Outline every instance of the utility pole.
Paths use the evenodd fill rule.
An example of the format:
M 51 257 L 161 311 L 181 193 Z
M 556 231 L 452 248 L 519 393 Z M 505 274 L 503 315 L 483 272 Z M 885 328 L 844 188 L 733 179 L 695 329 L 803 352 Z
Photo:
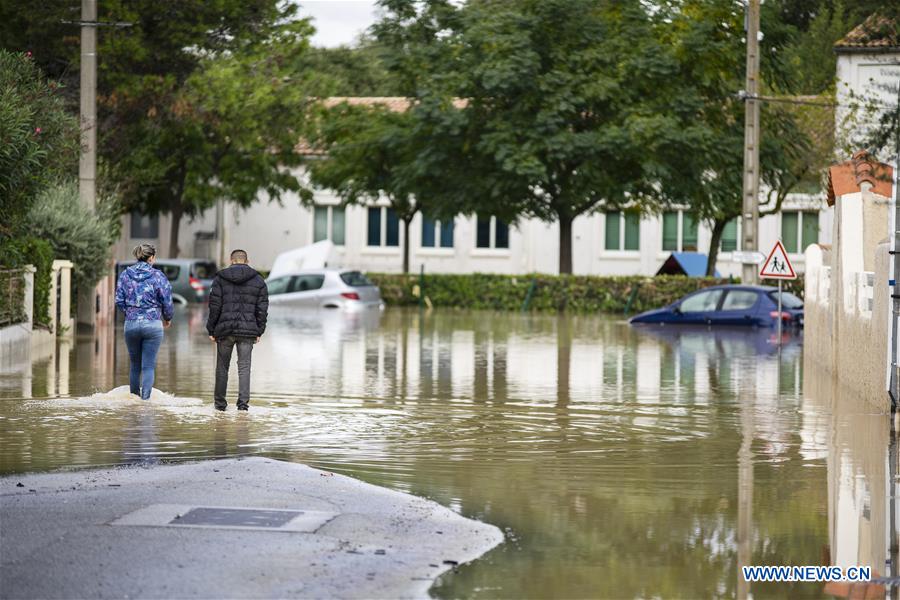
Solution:
M 82 0 L 81 7 L 80 108 L 79 199 L 88 210 L 93 211 L 96 203 L 96 101 L 97 65 L 96 61 L 97 23 L 97 0 Z M 76 324 L 93 328 L 97 319 L 98 289 L 77 289 Z
M 758 251 L 759 191 L 759 152 L 760 130 L 759 83 L 759 36 L 760 0 L 747 0 L 745 16 L 745 31 L 747 47 L 746 56 L 745 113 L 745 133 L 744 156 L 742 228 L 742 251 L 747 253 Z M 757 264 L 744 262 L 742 273 L 742 283 L 757 283 Z
M 97 70 L 97 28 L 102 26 L 127 27 L 132 24 L 127 22 L 107 23 L 97 21 L 97 0 L 81 0 L 81 19 L 77 21 L 62 21 L 64 24 L 80 25 L 81 41 L 80 70 L 80 144 L 79 167 L 79 197 L 82 204 L 91 211 L 95 210 L 96 200 L 96 171 L 97 129 L 96 106 Z M 100 294 L 110 295 L 102 280 L 97 288 L 88 290 L 79 289 L 76 308 L 76 323 L 93 328 L 96 322 L 97 313 L 101 305 Z M 106 285 L 109 286 L 110 278 L 106 278 Z
M 96 54 L 97 0 L 81 0 L 81 48 L 80 71 L 80 116 L 81 148 L 79 166 L 79 194 L 82 204 L 91 210 L 95 207 L 96 187 L 96 96 L 97 74 Z

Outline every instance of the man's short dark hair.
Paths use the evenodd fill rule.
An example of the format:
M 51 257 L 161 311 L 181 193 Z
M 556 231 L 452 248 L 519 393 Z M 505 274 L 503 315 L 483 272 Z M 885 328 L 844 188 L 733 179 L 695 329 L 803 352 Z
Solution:
M 245 263 L 248 262 L 248 256 L 246 251 L 241 249 L 236 249 L 231 252 L 230 257 L 232 261 L 241 262 Z

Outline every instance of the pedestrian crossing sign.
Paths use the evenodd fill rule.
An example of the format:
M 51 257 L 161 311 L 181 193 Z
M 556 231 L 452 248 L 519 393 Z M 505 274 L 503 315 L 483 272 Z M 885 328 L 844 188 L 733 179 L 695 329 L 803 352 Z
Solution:
M 798 278 L 791 264 L 784 247 L 779 239 L 770 252 L 759 273 L 760 278 L 787 279 L 792 280 Z

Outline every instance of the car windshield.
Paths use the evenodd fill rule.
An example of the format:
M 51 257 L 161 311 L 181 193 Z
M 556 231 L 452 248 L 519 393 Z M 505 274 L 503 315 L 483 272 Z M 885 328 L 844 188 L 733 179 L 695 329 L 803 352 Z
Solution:
M 364 275 L 358 271 L 343 272 L 340 275 L 341 280 L 346 284 L 353 287 L 373 286 L 374 284 Z
M 292 279 L 291 277 L 282 277 L 267 281 L 268 295 L 276 295 L 286 293 L 289 285 Z
M 201 279 L 212 279 L 215 275 L 217 271 L 216 264 L 210 261 L 203 261 L 199 262 L 195 262 L 192 267 L 192 276 Z
M 178 279 L 180 272 L 180 267 L 176 265 L 170 264 L 161 264 L 157 262 L 153 266 L 157 269 L 162 271 L 166 276 L 169 281 L 174 281 Z
M 789 292 L 781 292 L 782 306 L 785 309 L 798 309 L 803 307 L 803 300 Z M 769 295 L 773 302 L 777 305 L 778 301 L 778 292 L 771 292 Z

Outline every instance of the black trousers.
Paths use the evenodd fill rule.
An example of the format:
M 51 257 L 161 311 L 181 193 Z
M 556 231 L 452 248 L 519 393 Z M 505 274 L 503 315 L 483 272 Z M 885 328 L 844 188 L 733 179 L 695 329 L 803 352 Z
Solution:
M 223 411 L 227 405 L 226 398 L 228 375 L 233 349 L 237 345 L 237 363 L 239 383 L 237 406 L 240 409 L 246 409 L 249 404 L 251 356 L 255 338 L 245 337 L 227 336 L 216 339 L 217 351 L 217 358 L 214 399 L 216 408 Z

